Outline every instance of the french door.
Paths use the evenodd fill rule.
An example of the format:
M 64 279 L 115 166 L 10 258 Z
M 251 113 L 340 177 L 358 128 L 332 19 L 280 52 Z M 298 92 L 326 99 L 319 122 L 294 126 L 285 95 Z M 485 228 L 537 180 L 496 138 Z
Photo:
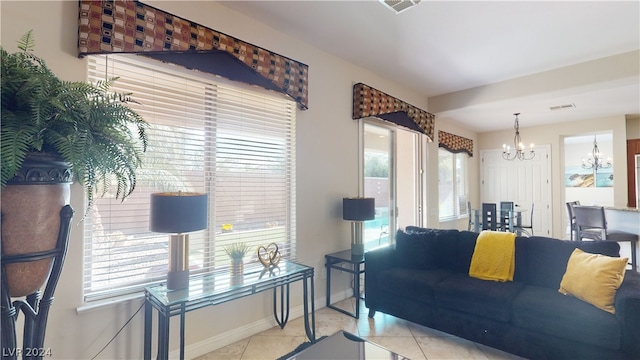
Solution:
M 362 145 L 361 150 L 361 196 L 375 198 L 376 215 L 374 220 L 364 222 L 364 239 L 365 249 L 369 249 L 390 244 L 394 242 L 395 233 L 398 228 L 410 225 L 422 226 L 422 211 L 424 200 L 424 172 L 420 165 L 423 159 L 424 135 L 373 119 L 360 120 Z

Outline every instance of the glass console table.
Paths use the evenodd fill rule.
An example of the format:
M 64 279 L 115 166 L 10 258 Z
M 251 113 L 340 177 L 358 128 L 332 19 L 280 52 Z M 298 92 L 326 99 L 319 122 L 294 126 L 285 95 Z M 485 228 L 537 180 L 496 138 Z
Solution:
M 306 334 L 311 342 L 315 342 L 314 283 L 314 268 L 286 260 L 282 260 L 276 267 L 265 268 L 260 264 L 245 264 L 243 275 L 233 278 L 227 268 L 201 275 L 194 275 L 189 278 L 189 289 L 167 291 L 166 284 L 161 284 L 150 286 L 145 289 L 144 344 L 144 359 L 151 359 L 152 325 L 152 309 L 158 310 L 158 359 L 168 359 L 170 316 L 180 315 L 180 359 L 184 359 L 184 344 L 185 314 L 190 311 L 231 301 L 267 290 L 273 290 L 273 302 L 274 316 L 278 324 L 282 329 L 286 325 L 289 315 L 289 285 L 294 282 L 303 281 L 303 291 L 304 321 Z M 278 289 L 280 289 L 280 306 L 278 306 Z

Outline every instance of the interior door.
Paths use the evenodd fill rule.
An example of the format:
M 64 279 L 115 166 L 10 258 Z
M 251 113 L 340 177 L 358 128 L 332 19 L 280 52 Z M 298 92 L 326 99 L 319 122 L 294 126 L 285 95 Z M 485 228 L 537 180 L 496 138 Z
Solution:
M 512 201 L 518 206 L 530 211 L 532 202 L 534 203 L 533 222 L 534 235 L 551 236 L 551 223 L 552 213 L 551 201 L 550 162 L 549 156 L 550 152 L 550 145 L 538 146 L 534 148 L 536 154 L 533 159 L 524 161 L 516 160 L 510 161 L 502 158 L 502 150 L 481 150 L 481 202 L 496 203 L 497 205 L 501 201 Z M 523 212 L 524 223 L 528 223 L 531 216 L 531 212 Z

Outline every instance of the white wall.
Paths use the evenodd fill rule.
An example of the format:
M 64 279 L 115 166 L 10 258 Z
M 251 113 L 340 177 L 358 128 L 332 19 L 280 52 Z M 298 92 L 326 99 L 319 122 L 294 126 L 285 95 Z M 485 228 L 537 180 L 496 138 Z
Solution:
M 591 133 L 611 131 L 613 135 L 613 143 L 611 152 L 613 159 L 626 159 L 626 121 L 624 115 L 605 118 L 600 118 L 575 122 L 568 122 L 542 126 L 521 128 L 521 134 L 527 142 L 532 142 L 538 145 L 551 145 L 552 181 L 552 194 L 553 214 L 552 237 L 563 238 L 565 231 L 563 224 L 566 211 L 565 202 L 572 199 L 565 200 L 564 189 L 564 138 L 568 136 L 582 135 Z M 626 207 L 627 199 L 627 171 L 626 166 L 614 166 L 614 183 L 612 205 L 618 207 Z M 480 149 L 499 149 L 501 145 L 513 137 L 513 129 L 503 131 L 479 134 L 479 140 L 478 145 Z
M 325 53 L 230 10 L 215 2 L 187 1 L 147 1 L 148 4 L 300 61 L 309 65 L 309 111 L 298 111 L 297 117 L 298 261 L 316 268 L 315 294 L 317 307 L 324 305 L 325 285 L 320 276 L 324 254 L 349 248 L 349 224 L 341 219 L 341 198 L 358 192 L 357 163 L 357 121 L 351 120 L 353 84 L 362 82 L 428 111 L 425 97 L 410 89 Z M 82 305 L 82 225 L 78 223 L 83 210 L 83 191 L 74 184 L 71 204 L 76 211 L 68 255 L 50 314 L 45 345 L 51 348 L 54 359 L 85 359 L 93 357 L 139 307 L 143 301 L 135 300 L 85 311 L 78 315 L 77 309 Z M 2 46 L 10 52 L 16 51 L 16 41 L 31 28 L 35 31 L 36 51 L 59 76 L 66 80 L 86 80 L 86 61 L 77 58 L 77 1 L 61 1 L 23 2 L 2 0 L 0 4 Z M 261 327 L 273 325 L 270 292 L 215 307 L 206 308 L 187 314 L 186 345 L 194 349 L 189 355 L 194 356 L 259 331 Z M 143 322 L 142 311 L 98 358 L 108 359 L 142 358 Z M 334 283 L 334 291 L 346 290 L 349 286 L 347 274 L 337 275 Z M 170 349 L 175 350 L 178 344 L 177 319 L 172 320 Z M 292 307 L 301 307 L 301 287 L 292 286 Z M 430 143 L 430 164 L 437 164 L 436 143 Z M 430 187 L 437 188 L 437 175 L 432 175 Z M 430 202 L 431 213 L 437 205 L 437 194 Z M 475 136 L 460 130 L 460 135 Z

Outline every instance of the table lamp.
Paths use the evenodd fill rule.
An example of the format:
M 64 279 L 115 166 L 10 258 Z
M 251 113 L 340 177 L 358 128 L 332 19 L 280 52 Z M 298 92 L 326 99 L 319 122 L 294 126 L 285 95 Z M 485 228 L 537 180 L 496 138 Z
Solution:
M 208 194 L 189 192 L 164 192 L 151 194 L 150 230 L 154 232 L 171 233 L 169 241 L 169 264 L 167 278 L 167 289 L 174 290 L 188 288 L 189 280 L 189 265 L 188 232 L 206 229 L 208 221 Z
M 375 219 L 375 198 L 343 198 L 343 219 L 352 221 L 351 228 L 351 252 L 352 256 L 361 256 L 364 254 L 363 233 L 363 221 Z

